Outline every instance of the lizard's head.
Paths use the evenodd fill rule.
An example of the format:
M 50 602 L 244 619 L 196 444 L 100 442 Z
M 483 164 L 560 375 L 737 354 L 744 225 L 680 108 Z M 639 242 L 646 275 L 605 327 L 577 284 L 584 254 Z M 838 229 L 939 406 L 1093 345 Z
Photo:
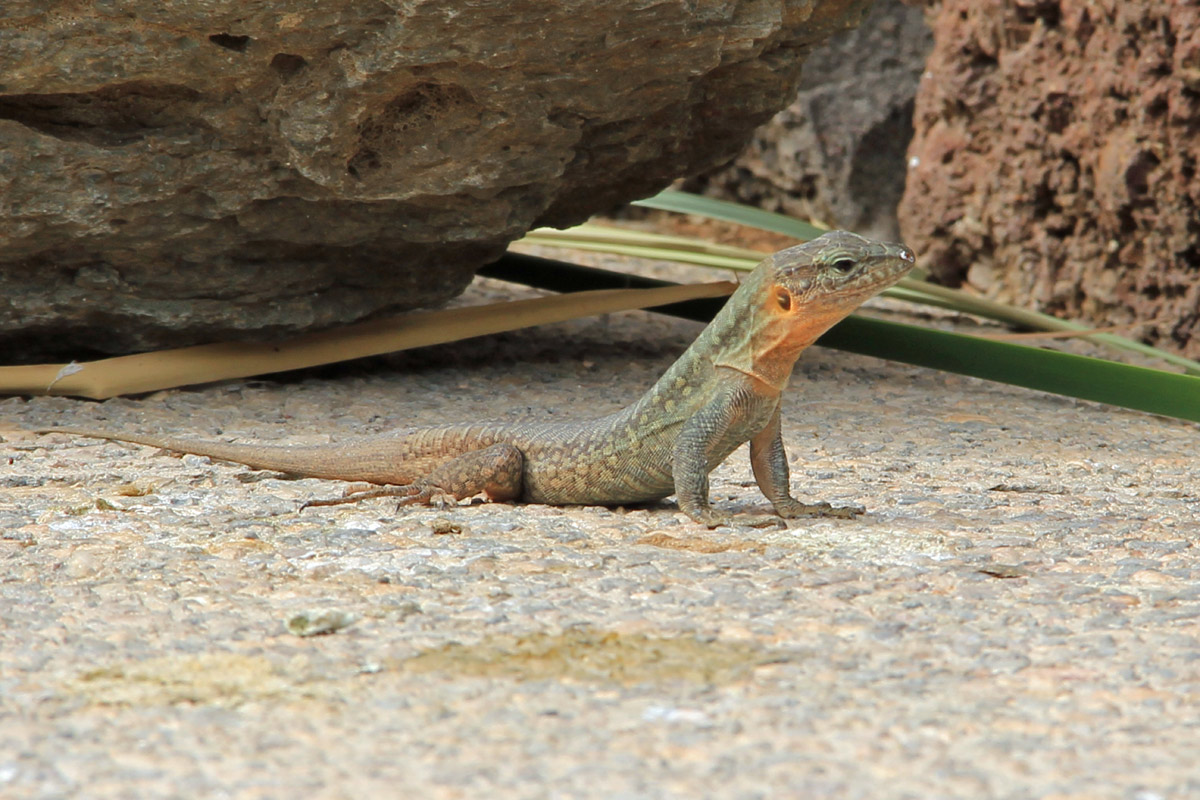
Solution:
M 778 252 L 761 263 L 739 291 L 744 291 L 754 312 L 747 316 L 744 304 L 730 303 L 728 341 L 722 343 L 725 350 L 717 363 L 746 372 L 782 389 L 800 352 L 869 297 L 900 280 L 916 263 L 912 251 L 903 245 L 876 242 L 849 232 L 833 231 L 801 245 Z
M 866 299 L 900 280 L 916 264 L 912 250 L 903 245 L 877 242 L 846 231 L 832 231 L 801 245 L 777 252 L 768 262 L 771 281 L 766 301 L 773 314 L 812 319 L 834 314 L 831 324 L 852 311 Z

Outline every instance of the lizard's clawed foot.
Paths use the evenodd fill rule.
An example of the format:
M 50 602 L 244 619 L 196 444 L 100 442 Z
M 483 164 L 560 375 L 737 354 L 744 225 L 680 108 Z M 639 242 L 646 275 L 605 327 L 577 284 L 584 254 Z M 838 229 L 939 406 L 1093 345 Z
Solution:
M 835 507 L 827 503 L 806 504 L 793 500 L 789 503 L 778 503 L 775 507 L 779 516 L 790 519 L 820 517 L 846 519 L 853 519 L 865 513 L 865 508 L 861 506 L 843 506 Z
M 786 527 L 785 523 L 778 516 L 762 514 L 753 514 L 731 515 L 711 510 L 691 517 L 697 522 L 711 529 L 721 527 L 782 528 Z
M 694 521 L 705 526 L 710 529 L 731 525 L 732 519 L 730 515 L 720 513 L 710 510 L 697 514 L 689 514 Z
M 747 527 L 759 529 L 773 528 L 778 529 L 786 529 L 786 523 L 778 516 L 767 514 L 746 514 L 734 516 L 730 521 L 730 524 L 735 527 Z
M 693 521 L 710 529 L 733 524 L 733 518 L 729 514 L 717 511 L 705 504 L 690 508 L 687 504 L 681 503 L 679 509 Z
M 401 496 L 400 506 L 415 503 L 428 503 L 430 498 L 438 491 L 432 487 L 423 487 L 412 484 L 396 486 L 389 486 L 357 491 L 352 491 L 340 497 L 306 501 L 300 508 L 300 510 L 310 507 L 328 506 L 358 502 L 364 500 L 382 497 L 390 497 Z

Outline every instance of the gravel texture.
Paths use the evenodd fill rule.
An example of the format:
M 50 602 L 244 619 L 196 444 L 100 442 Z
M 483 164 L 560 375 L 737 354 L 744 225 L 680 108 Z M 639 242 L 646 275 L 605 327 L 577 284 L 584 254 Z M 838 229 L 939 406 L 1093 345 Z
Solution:
M 21 432 L 37 426 L 92 423 L 304 442 L 444 419 L 605 413 L 635 398 L 698 332 L 698 325 L 636 313 L 528 331 L 275 381 L 245 382 L 101 403 L 46 398 L 0 402 L 0 797 L 173 797 L 564 797 L 1111 798 L 1149 800 L 1200 797 L 1200 584 L 1197 426 L 816 348 L 804 357 L 785 401 L 784 426 L 798 496 L 868 507 L 860 520 L 792 520 L 779 529 L 700 528 L 667 503 L 632 510 L 479 504 L 396 512 L 388 501 L 296 511 L 304 500 L 340 493 L 337 482 L 302 480 L 149 448 Z M 765 511 L 742 451 L 713 475 L 713 500 L 723 508 Z

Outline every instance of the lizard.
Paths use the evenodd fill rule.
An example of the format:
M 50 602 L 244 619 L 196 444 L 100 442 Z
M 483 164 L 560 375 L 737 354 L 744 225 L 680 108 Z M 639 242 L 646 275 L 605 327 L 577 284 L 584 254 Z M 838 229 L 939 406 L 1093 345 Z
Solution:
M 147 445 L 303 476 L 383 485 L 334 499 L 309 501 L 308 505 L 329 505 L 384 496 L 400 497 L 399 507 L 484 495 L 491 501 L 518 501 L 559 505 L 624 505 L 659 500 L 674 493 L 681 512 L 709 528 L 731 523 L 731 516 L 709 505 L 709 473 L 747 441 L 755 480 L 779 517 L 854 517 L 862 509 L 801 502 L 791 495 L 788 463 L 781 435 L 780 400 L 799 355 L 823 333 L 873 295 L 901 279 L 916 263 L 912 251 L 903 245 L 877 242 L 846 231 L 833 231 L 765 258 L 748 276 L 690 346 L 644 395 L 626 408 L 604 417 L 583 421 L 506 421 L 448 424 L 408 428 L 321 445 L 296 446 L 208 441 L 172 436 L 67 428 L 45 428 L 38 433 L 60 433 Z

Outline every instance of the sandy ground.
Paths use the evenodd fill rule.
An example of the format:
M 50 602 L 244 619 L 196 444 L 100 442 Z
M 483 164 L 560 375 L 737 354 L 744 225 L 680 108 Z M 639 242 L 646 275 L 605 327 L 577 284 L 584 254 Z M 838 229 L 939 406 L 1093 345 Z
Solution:
M 636 509 L 486 505 L 396 510 L 389 501 L 297 511 L 303 500 L 339 494 L 342 487 L 136 446 L 22 433 L 19 429 L 81 423 L 310 443 L 408 424 L 530 415 L 587 416 L 619 408 L 644 390 L 698 332 L 697 325 L 633 312 L 276 380 L 256 380 L 101 403 L 46 398 L 0 402 L 0 798 L 678 797 L 1029 798 L 1151 800 L 1200 797 L 1200 503 L 1198 426 L 815 348 L 803 358 L 785 403 L 784 428 L 797 496 L 868 507 L 860 520 L 793 520 L 781 529 L 699 528 L 667 503 Z M 742 450 L 713 475 L 713 500 L 724 509 L 766 512 Z M 292 631 L 325 623 L 337 632 L 305 638 Z

